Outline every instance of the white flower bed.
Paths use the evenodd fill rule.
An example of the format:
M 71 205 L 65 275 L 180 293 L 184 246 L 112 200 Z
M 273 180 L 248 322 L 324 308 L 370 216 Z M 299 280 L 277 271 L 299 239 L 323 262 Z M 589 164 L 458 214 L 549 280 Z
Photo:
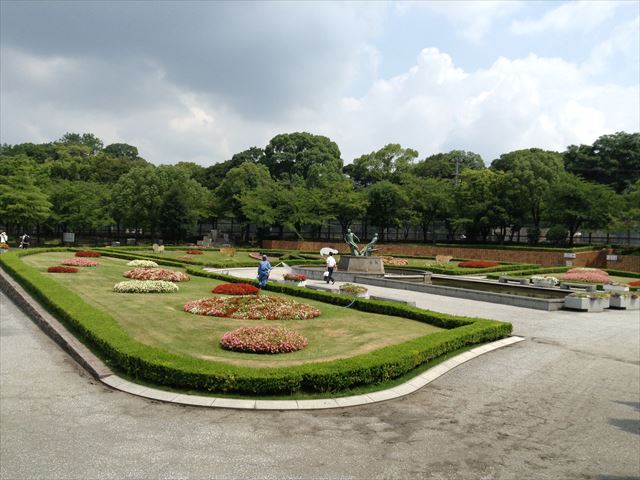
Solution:
M 145 280 L 141 281 L 137 280 L 125 281 L 115 284 L 112 290 L 118 293 L 173 293 L 178 291 L 179 289 L 177 285 L 171 282 L 154 280 Z
M 133 260 L 129 262 L 128 261 L 127 266 L 142 268 L 154 268 L 158 267 L 158 263 L 148 260 Z

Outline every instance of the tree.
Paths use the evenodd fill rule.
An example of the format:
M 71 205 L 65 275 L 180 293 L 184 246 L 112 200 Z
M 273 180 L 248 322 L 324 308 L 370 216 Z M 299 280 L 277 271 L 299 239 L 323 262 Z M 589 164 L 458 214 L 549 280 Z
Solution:
M 376 183 L 367 189 L 367 193 L 369 202 L 369 206 L 367 215 L 373 224 L 380 228 L 380 233 L 381 241 L 384 242 L 387 228 L 399 226 L 408 204 L 408 199 L 401 187 L 387 180 L 383 180 Z
M 368 199 L 366 191 L 356 191 L 351 180 L 341 176 L 341 179 L 335 182 L 325 190 L 326 203 L 327 209 L 326 220 L 336 219 L 340 224 L 343 237 L 346 234 L 347 230 L 355 220 L 359 219 L 365 216 L 368 206 Z
M 195 224 L 196 218 L 189 206 L 182 186 L 176 182 L 172 184 L 170 188 L 165 194 L 163 198 L 159 213 L 160 228 L 164 237 L 169 239 L 177 243 L 186 238 Z
M 38 187 L 33 182 L 32 178 L 24 174 L 16 175 L 0 175 L 0 222 L 8 227 L 11 226 L 27 228 L 31 225 L 38 224 L 44 221 L 50 215 L 51 205 L 46 194 Z
M 640 179 L 627 188 L 623 194 L 619 199 L 619 207 L 613 213 L 614 222 L 611 229 L 626 230 L 640 230 Z
M 264 152 L 261 148 L 251 147 L 251 148 L 236 154 L 229 160 L 219 163 L 214 164 L 206 168 L 203 179 L 200 183 L 211 190 L 216 190 L 230 170 L 239 166 L 246 162 L 251 163 L 258 163 L 264 157 Z
M 91 155 L 96 155 L 99 151 L 103 149 L 103 142 L 93 134 L 89 133 L 80 134 L 76 133 L 67 133 L 55 143 L 62 145 L 79 145 L 87 147 Z
M 387 180 L 396 183 L 400 183 L 403 175 L 409 172 L 413 161 L 418 157 L 418 151 L 408 148 L 404 149 L 398 144 L 388 144 L 380 150 L 363 155 L 355 159 L 353 163 L 344 167 L 343 172 L 351 178 L 358 187 L 364 188 L 382 180 Z
M 103 149 L 104 153 L 117 158 L 125 158 L 133 160 L 138 158 L 138 149 L 134 146 L 124 143 L 115 143 L 107 146 Z
M 482 170 L 486 167 L 480 155 L 473 152 L 458 150 L 453 150 L 447 153 L 439 153 L 428 157 L 414 165 L 412 172 L 415 176 L 456 180 L 464 169 Z
M 50 186 L 49 197 L 52 204 L 52 210 L 51 215 L 47 223 L 52 230 L 75 231 L 82 231 L 88 229 L 93 229 L 114 224 L 109 209 L 111 195 L 108 186 L 92 182 L 62 180 L 54 183 Z
M 565 226 L 569 233 L 569 244 L 572 245 L 575 233 L 581 228 L 590 228 L 594 229 L 605 228 L 610 225 L 616 205 L 616 198 L 614 193 L 609 187 L 588 182 L 572 174 L 566 173 L 559 177 L 551 187 L 549 192 L 550 200 L 547 205 L 546 214 L 548 220 L 555 224 Z
M 618 132 L 612 135 L 604 135 L 598 138 L 592 146 L 586 145 L 570 145 L 564 153 L 564 162 L 568 172 L 578 175 L 586 180 L 610 186 L 618 193 L 622 192 L 628 187 L 640 179 L 640 133 L 632 133 Z
M 153 235 L 157 226 L 159 217 L 159 210 L 162 203 L 164 189 L 162 185 L 156 167 L 149 165 L 142 167 L 136 167 L 121 176 L 113 187 L 112 200 L 112 215 L 119 225 L 135 228 L 137 232 L 139 228 L 150 229 Z
M 454 200 L 454 184 L 449 180 L 437 178 L 427 178 L 410 176 L 403 186 L 406 191 L 411 209 L 416 212 L 418 225 L 422 228 L 423 241 L 427 243 L 429 228 L 433 225 L 436 220 L 440 219 L 444 220 L 449 212 L 451 211 Z M 435 237 L 433 234 L 432 238 L 435 242 Z
M 315 135 L 305 132 L 298 132 L 289 134 L 280 134 L 273 138 L 265 148 L 264 155 L 260 162 L 266 166 L 274 179 L 288 178 L 293 175 L 298 175 L 306 179 L 310 169 L 313 165 L 325 165 L 336 171 L 341 171 L 343 164 L 339 148 L 336 143 L 324 136 Z

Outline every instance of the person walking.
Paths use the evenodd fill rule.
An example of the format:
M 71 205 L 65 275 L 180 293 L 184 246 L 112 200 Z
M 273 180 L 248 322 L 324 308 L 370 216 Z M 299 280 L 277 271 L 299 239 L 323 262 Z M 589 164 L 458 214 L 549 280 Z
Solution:
M 20 248 L 28 249 L 30 241 L 30 237 L 28 234 L 25 233 L 20 237 L 21 241 L 19 247 Z
M 331 252 L 330 252 L 328 257 L 327 258 L 326 263 L 327 267 L 328 275 L 325 280 L 328 285 L 330 281 L 334 285 L 335 281 L 332 276 L 334 269 L 336 266 L 336 261 Z
M 0 243 L 8 244 L 8 236 L 5 231 L 1 231 L 3 232 L 0 232 Z
M 260 261 L 258 269 L 258 288 L 262 288 L 266 286 L 272 267 L 266 255 L 262 255 L 262 261 Z

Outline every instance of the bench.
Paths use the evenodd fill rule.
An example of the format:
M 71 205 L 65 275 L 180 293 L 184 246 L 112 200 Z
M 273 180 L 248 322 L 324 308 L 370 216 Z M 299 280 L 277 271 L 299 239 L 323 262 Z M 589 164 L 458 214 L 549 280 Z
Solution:
M 560 288 L 568 290 L 573 289 L 579 289 L 584 290 L 588 292 L 595 292 L 596 290 L 596 285 L 592 284 L 571 283 L 565 282 L 561 282 L 560 284 Z
M 530 281 L 529 278 L 510 277 L 506 276 L 500 276 L 499 279 L 499 283 L 517 283 L 521 285 L 529 285 Z

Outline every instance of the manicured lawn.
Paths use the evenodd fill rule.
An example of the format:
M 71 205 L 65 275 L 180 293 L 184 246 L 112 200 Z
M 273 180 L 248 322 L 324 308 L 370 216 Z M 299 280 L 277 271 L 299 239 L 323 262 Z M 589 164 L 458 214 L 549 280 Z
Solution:
M 118 248 L 113 251 L 142 255 L 149 257 L 155 257 L 160 259 L 187 260 L 205 265 L 208 264 L 218 264 L 223 263 L 230 267 L 240 264 L 242 265 L 253 262 L 257 265 L 258 261 L 249 257 L 249 252 L 245 251 L 236 251 L 235 256 L 222 255 L 218 249 L 200 249 L 195 247 L 191 248 L 185 248 L 177 250 L 166 250 L 161 253 L 154 253 L 152 249 L 134 249 L 128 250 L 125 248 Z M 187 250 L 201 250 L 204 254 L 197 254 L 193 255 L 187 254 Z
M 321 362 L 341 358 L 346 358 L 433 333 L 442 329 L 413 320 L 357 311 L 305 299 L 293 298 L 298 302 L 310 304 L 321 310 L 322 314 L 315 319 L 294 321 L 254 321 L 201 316 L 183 312 L 182 307 L 187 301 L 213 296 L 210 289 L 223 282 L 192 276 L 190 281 L 178 283 L 179 292 L 171 294 L 119 294 L 112 291 L 113 284 L 126 279 L 121 275 L 128 270 L 127 261 L 104 256 L 97 259 L 98 267 L 81 267 L 76 274 L 55 274 L 46 272 L 47 267 L 60 264 L 63 260 L 74 255 L 70 252 L 47 252 L 24 257 L 23 261 L 83 297 L 86 302 L 107 312 L 135 339 L 147 345 L 159 347 L 170 352 L 239 365 L 257 367 L 288 366 L 311 362 Z M 302 351 L 272 356 L 231 352 L 220 349 L 219 340 L 224 332 L 244 326 L 279 323 L 300 332 L 308 338 L 309 346 Z M 167 251 L 164 256 L 182 256 L 185 252 Z M 219 255 L 218 251 L 195 256 Z M 245 251 L 239 253 L 244 257 L 249 258 Z M 278 295 L 270 292 L 262 295 Z

